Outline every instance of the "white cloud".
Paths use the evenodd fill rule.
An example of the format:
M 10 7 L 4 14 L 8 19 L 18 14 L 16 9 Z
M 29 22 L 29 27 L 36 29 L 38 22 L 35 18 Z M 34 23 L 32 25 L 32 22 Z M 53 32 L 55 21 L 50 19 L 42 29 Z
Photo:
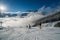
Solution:
M 44 6 L 38 10 L 38 12 L 31 12 L 27 16 L 23 18 L 17 18 L 15 17 L 15 18 L 12 17 L 12 18 L 5 18 L 3 24 L 4 27 L 8 27 L 9 26 L 9 27 L 25 27 L 29 25 L 31 25 L 31 26 L 35 24 L 37 20 L 41 19 L 42 17 L 45 17 L 43 15 L 41 15 L 44 10 L 48 11 L 49 14 L 51 12 L 51 8 L 50 7 L 45 8 L 45 6 Z M 39 12 L 39 13 L 38 12 Z
M 2 23 L 3 27 L 25 27 L 29 25 L 31 25 L 31 26 L 35 24 L 36 21 L 43 17 L 44 16 L 33 12 L 31 13 L 29 13 L 28 16 L 27 16 L 23 18 L 15 18 L 17 17 L 13 18 L 14 17 L 10 18 L 5 18 L 3 21 L 3 25 Z

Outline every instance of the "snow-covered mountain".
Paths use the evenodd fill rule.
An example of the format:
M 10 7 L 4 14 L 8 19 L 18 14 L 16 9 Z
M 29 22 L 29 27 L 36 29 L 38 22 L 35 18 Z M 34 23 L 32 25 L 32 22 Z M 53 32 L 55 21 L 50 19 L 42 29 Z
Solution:
M 18 17 L 17 15 L 19 14 L 4 14 L 2 15 L 1 13 L 0 18 L 0 22 L 2 22 L 2 25 L 0 25 L 4 28 L 2 29 L 0 29 L 0 40 L 60 40 L 60 28 L 55 28 L 52 26 L 56 24 L 53 24 L 56 22 L 52 23 L 41 24 L 43 25 L 41 26 L 45 28 L 39 29 L 38 26 L 34 27 L 30 28 L 32 29 L 25 28 L 30 25 L 33 26 L 35 24 L 36 20 L 40 20 L 38 19 L 42 18 L 46 16 L 42 15 L 43 11 L 45 7 L 42 7 L 40 11 L 40 8 L 39 11 L 35 12 L 24 13 L 19 15 Z M 20 15 L 22 17 L 19 17 Z M 7 16 L 9 17 L 4 17 Z M 48 13 L 49 13 L 49 12 L 48 11 Z

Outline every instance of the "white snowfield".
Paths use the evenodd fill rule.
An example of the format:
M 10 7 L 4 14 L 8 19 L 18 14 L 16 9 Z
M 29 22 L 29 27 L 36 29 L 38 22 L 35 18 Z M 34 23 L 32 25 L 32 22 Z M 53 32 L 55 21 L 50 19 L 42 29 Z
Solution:
M 0 40 L 60 40 L 60 28 L 56 28 L 52 27 L 48 26 L 50 27 L 45 27 L 41 29 L 40 29 L 37 27 L 33 27 L 30 29 L 26 28 L 27 24 L 28 25 L 30 24 L 28 23 L 33 24 L 32 21 L 34 21 L 29 18 L 29 20 L 27 20 L 24 18 L 21 19 L 17 18 L 6 18 L 3 20 L 2 18 L 0 21 L 3 21 L 2 26 L 5 27 L 1 30 L 0 31 Z M 27 19 L 28 19 L 28 18 L 27 17 Z M 32 17 L 32 19 L 33 19 L 33 18 Z M 18 21 L 17 22 L 17 20 L 18 20 Z M 27 23 L 26 24 L 26 22 L 27 22 Z M 49 25 L 50 25 L 50 24 L 49 23 Z M 52 23 L 52 25 L 53 25 L 53 24 Z
M 45 27 L 41 29 L 40 29 L 37 27 L 33 27 L 30 29 L 26 28 L 26 26 L 31 25 L 31 26 L 35 24 L 35 21 L 41 19 L 39 18 L 45 17 L 43 15 L 35 14 L 29 14 L 27 17 L 23 18 L 15 18 L 17 17 L 13 18 L 14 17 L 8 18 L 9 17 L 5 18 L 0 18 L 0 22 L 2 22 L 2 25 L 3 29 L 0 29 L 0 40 L 60 40 L 60 28 L 56 28 L 48 26 L 49 27 Z M 45 26 L 45 25 L 44 24 L 44 26 Z
M 32 29 L 24 28 L 15 27 L 17 28 L 12 27 L 14 28 L 10 27 L 8 29 L 0 30 L 0 40 L 60 40 L 60 28 L 48 28 L 40 29 L 36 27 L 30 28 Z

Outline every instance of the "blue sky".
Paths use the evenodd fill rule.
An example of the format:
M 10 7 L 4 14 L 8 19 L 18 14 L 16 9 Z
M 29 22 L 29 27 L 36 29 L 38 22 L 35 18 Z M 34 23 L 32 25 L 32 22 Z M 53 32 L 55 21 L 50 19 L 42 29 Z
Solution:
M 2 3 L 9 6 L 7 8 L 9 9 L 6 11 L 21 11 L 32 10 L 36 10 L 43 6 L 55 8 L 60 5 L 60 0 L 0 0 L 0 3 Z

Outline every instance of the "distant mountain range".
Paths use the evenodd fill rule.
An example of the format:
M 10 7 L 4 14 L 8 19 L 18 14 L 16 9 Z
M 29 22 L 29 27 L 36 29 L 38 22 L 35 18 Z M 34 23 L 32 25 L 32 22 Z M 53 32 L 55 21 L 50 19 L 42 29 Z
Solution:
M 9 17 L 14 17 L 18 15 L 16 14 L 0 14 L 0 17 L 4 17 L 8 16 Z
M 0 17 L 7 17 L 5 16 L 11 17 L 22 16 L 26 16 L 30 13 L 23 13 L 21 14 L 0 14 Z
M 9 14 L 11 13 L 6 14 L 2 13 L 2 15 L 0 12 L 0 17 L 6 17 L 6 16 L 10 17 L 14 17 L 18 16 L 23 17 L 28 15 L 30 13 L 26 13 L 18 14 L 19 13 L 15 14 L 17 13 L 13 14 L 15 13 L 11 14 L 13 13 Z M 45 12 L 42 12 L 41 16 L 42 15 L 47 15 L 49 13 Z M 32 12 L 30 10 L 27 12 Z M 37 12 L 37 10 L 35 11 L 36 12 Z M 34 11 L 33 11 L 33 12 L 34 12 Z

